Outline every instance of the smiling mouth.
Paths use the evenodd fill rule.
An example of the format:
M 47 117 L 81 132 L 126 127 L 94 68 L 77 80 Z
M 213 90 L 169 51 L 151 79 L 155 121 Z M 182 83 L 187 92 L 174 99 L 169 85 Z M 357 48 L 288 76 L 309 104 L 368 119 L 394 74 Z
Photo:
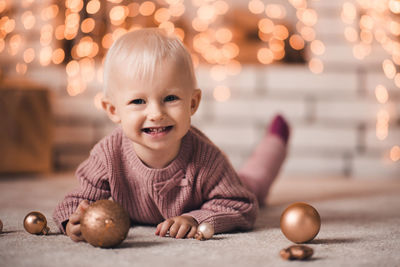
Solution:
M 167 126 L 165 127 L 151 127 L 143 128 L 142 131 L 143 132 L 154 135 L 158 134 L 165 133 L 169 132 L 172 128 L 174 126 Z

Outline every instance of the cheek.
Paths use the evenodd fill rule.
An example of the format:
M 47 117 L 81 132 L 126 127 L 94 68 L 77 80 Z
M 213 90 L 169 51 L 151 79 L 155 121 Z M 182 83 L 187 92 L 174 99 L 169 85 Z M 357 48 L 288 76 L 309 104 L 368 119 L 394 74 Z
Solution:
M 190 116 L 192 112 L 192 108 L 191 101 L 186 101 L 188 102 L 185 102 L 183 106 L 183 111 L 184 109 L 186 113 Z
M 124 113 L 122 119 L 122 124 L 126 125 L 124 126 L 126 127 L 130 127 L 132 132 L 135 128 L 141 128 L 141 126 L 143 119 L 141 119 L 141 116 L 140 116 L 134 112 L 126 112 L 128 113 Z
M 167 113 L 174 116 L 180 115 L 185 113 L 186 111 L 187 113 L 187 105 L 183 102 L 179 103 L 175 103 L 170 105 L 166 108 L 166 113 Z
M 176 112 L 176 116 L 178 116 L 181 120 L 185 120 L 185 122 L 188 118 L 190 120 L 191 115 L 191 111 L 190 107 L 185 106 L 183 107 L 182 107 L 178 110 Z

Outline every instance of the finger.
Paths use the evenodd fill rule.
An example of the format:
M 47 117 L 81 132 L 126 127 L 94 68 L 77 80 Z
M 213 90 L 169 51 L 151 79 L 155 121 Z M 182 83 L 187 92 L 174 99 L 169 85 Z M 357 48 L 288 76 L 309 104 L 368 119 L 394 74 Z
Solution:
M 69 236 L 71 240 L 75 242 L 79 242 L 80 241 L 78 237 L 79 236 L 71 235 Z
M 76 224 L 78 225 L 71 225 L 69 230 L 71 235 L 80 236 L 81 236 L 81 229 L 80 224 Z
M 196 226 L 192 226 L 189 232 L 186 237 L 189 238 L 193 238 L 195 235 L 197 231 L 197 227 Z
M 90 205 L 90 204 L 88 200 L 83 200 L 82 202 L 81 200 L 80 206 L 81 204 L 82 208 L 86 210 Z
M 75 235 L 71 235 L 70 238 L 72 240 L 75 242 L 85 241 L 85 240 L 82 235 L 79 236 Z
M 84 213 L 89 206 L 90 205 L 88 201 L 89 200 L 85 200 L 81 201 L 77 209 L 77 212 L 80 214 Z
M 162 224 L 163 223 L 159 223 L 157 226 L 156 230 L 155 235 L 159 235 L 160 233 L 161 228 Z
M 69 218 L 69 222 L 74 225 L 79 223 L 80 221 L 80 214 L 76 213 L 73 213 Z
M 69 232 L 68 234 L 71 239 L 72 240 L 76 242 L 83 241 L 84 241 L 84 238 L 82 234 L 81 233 L 79 225 L 75 225 L 70 227 Z
M 176 237 L 177 234 L 179 229 L 180 229 L 181 225 L 182 224 L 178 224 L 177 222 L 174 222 L 171 226 L 169 230 L 169 235 L 172 237 Z
M 181 225 L 176 236 L 176 238 L 184 238 L 188 232 L 191 228 L 191 226 L 186 224 L 182 225 Z
M 167 219 L 167 220 L 163 222 L 160 230 L 160 236 L 165 237 L 168 232 L 169 231 L 171 226 L 174 222 L 173 220 Z

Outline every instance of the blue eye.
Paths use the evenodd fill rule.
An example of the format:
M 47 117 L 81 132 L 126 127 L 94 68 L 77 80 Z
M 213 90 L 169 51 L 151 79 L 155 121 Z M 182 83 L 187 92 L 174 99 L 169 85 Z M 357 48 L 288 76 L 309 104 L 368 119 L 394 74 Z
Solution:
M 130 104 L 140 105 L 141 104 L 145 104 L 145 101 L 142 99 L 135 99 L 131 101 Z
M 174 95 L 167 95 L 169 96 L 165 97 L 165 101 L 167 102 L 174 101 L 179 99 L 180 98 Z

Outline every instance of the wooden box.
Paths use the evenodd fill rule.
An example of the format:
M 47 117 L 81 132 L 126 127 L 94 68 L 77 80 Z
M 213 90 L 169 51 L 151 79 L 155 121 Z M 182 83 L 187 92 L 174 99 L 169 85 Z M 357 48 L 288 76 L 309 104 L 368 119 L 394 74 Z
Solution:
M 52 143 L 53 121 L 50 102 L 49 92 L 47 88 L 43 86 L 34 84 L 30 82 L 17 80 L 18 81 L 0 81 L 0 173 L 23 173 L 50 172 L 52 164 Z

